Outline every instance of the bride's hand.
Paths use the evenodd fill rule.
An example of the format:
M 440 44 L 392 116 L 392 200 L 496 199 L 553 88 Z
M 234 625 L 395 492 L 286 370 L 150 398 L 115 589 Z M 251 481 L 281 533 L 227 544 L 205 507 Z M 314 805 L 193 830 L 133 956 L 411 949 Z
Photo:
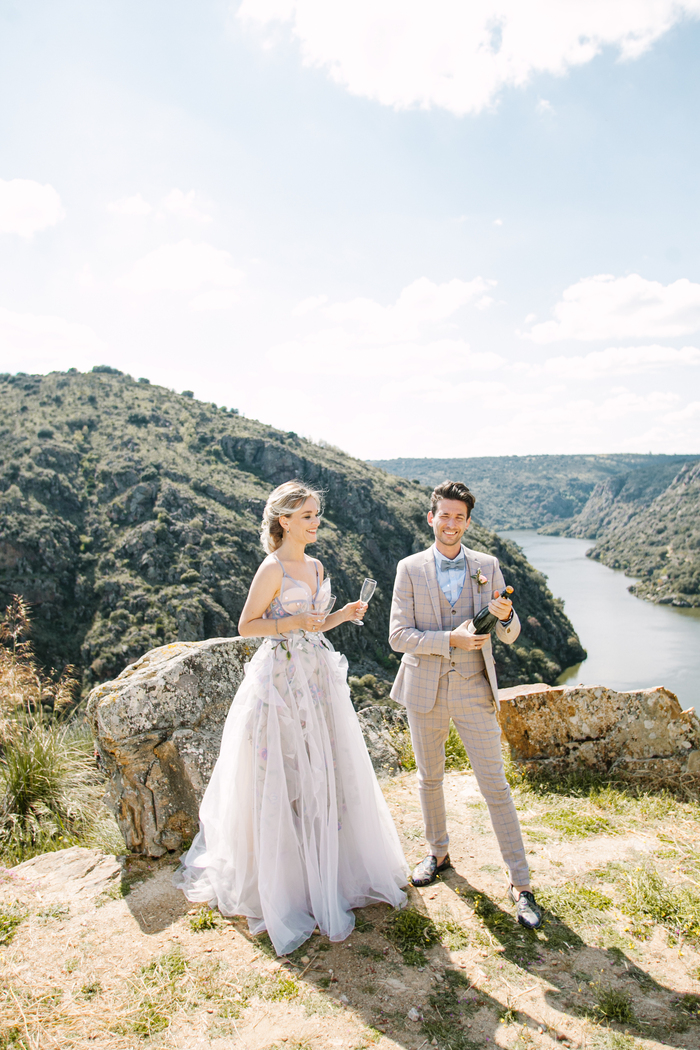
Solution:
M 320 631 L 326 618 L 326 614 L 315 612 L 309 612 L 305 613 L 300 613 L 285 619 L 285 630 L 302 630 L 313 633 Z
M 342 610 L 346 615 L 345 620 L 362 619 L 368 608 L 368 603 L 359 601 L 347 604 Z

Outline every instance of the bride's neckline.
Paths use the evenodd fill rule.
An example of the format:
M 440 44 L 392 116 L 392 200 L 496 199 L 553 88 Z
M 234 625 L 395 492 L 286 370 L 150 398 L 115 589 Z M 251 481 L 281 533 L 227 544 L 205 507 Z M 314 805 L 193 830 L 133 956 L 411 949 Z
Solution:
M 293 576 L 285 569 L 284 564 L 275 552 L 273 556 L 274 556 L 283 572 L 283 577 L 284 577 L 302 586 L 306 587 L 310 595 L 314 597 L 314 589 L 304 580 L 299 579 Z M 315 594 L 317 595 L 322 585 L 319 577 L 318 568 L 312 558 L 311 560 L 316 572 L 317 585 Z

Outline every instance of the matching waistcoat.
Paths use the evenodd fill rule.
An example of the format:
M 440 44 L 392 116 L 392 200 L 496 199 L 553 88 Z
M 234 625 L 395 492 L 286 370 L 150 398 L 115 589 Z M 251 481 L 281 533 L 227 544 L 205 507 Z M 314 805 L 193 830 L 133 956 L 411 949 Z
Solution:
M 442 590 L 438 585 L 443 630 L 451 630 L 466 620 L 471 618 L 475 615 L 473 591 L 468 574 L 462 591 L 454 606 L 450 605 Z M 440 677 L 451 671 L 455 671 L 463 677 L 467 678 L 485 671 L 485 664 L 483 654 L 480 650 L 468 651 L 457 648 L 452 648 L 449 657 L 441 657 Z

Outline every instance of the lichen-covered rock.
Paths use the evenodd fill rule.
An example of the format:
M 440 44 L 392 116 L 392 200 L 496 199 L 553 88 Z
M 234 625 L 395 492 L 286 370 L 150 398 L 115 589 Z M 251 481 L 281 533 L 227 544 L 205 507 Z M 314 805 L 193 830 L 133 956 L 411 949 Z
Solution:
M 700 773 L 700 721 L 692 709 L 683 712 L 675 695 L 663 687 L 631 692 L 619 692 L 599 686 L 554 688 L 543 686 L 540 691 L 524 693 L 512 688 L 501 708 L 500 723 L 515 762 L 528 771 L 541 770 L 556 774 L 585 769 L 647 784 L 666 783 L 670 788 L 692 780 Z
M 244 674 L 244 667 L 259 646 L 258 640 L 238 638 L 216 639 L 200 642 L 179 642 L 154 649 L 122 672 L 114 681 L 97 686 L 89 696 L 88 709 L 100 755 L 111 780 L 108 798 L 130 850 L 155 856 L 181 848 L 197 831 L 199 803 L 216 761 L 225 718 Z
M 115 680 L 96 687 L 88 699 L 88 710 L 101 758 L 111 779 L 108 798 L 130 851 L 156 856 L 181 848 L 197 831 L 199 805 L 218 755 L 225 718 L 244 674 L 244 668 L 260 644 L 258 640 L 238 638 L 218 639 L 201 642 L 178 642 L 153 650 L 123 671 Z M 400 766 L 390 729 L 404 714 L 375 706 L 360 712 L 360 722 L 375 769 L 384 774 L 397 771 Z

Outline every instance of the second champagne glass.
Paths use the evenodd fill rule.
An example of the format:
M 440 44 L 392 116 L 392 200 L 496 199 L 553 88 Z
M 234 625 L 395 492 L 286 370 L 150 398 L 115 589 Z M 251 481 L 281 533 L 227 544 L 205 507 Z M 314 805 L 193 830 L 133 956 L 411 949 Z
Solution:
M 361 590 L 360 598 L 359 600 L 364 603 L 368 603 L 372 597 L 375 591 L 377 585 L 377 581 L 369 578 L 365 578 Z M 360 619 L 354 619 L 349 622 L 362 626 L 364 622 Z

